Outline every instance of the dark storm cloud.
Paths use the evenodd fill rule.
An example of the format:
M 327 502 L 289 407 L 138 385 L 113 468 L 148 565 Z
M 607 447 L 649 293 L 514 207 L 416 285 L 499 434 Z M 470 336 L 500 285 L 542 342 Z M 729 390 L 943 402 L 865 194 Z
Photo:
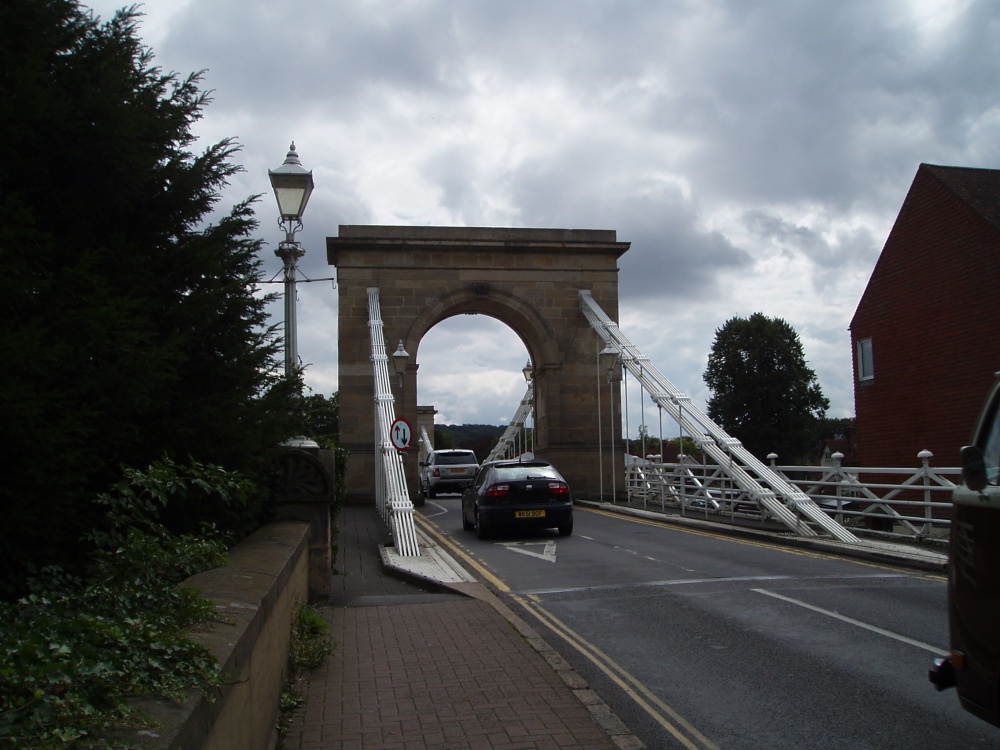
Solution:
M 831 239 L 806 226 L 794 224 L 780 217 L 761 210 L 747 211 L 744 217 L 747 228 L 755 236 L 783 253 L 801 254 L 822 269 L 832 269 L 864 263 L 873 263 L 877 258 L 877 241 L 866 228 L 843 230 Z
M 750 255 L 736 247 L 718 232 L 701 233 L 693 228 L 689 216 L 658 207 L 652 207 L 653 215 L 640 218 L 636 224 L 626 224 L 618 238 L 632 242 L 631 250 L 621 260 L 620 295 L 634 303 L 652 302 L 658 299 L 669 298 L 672 302 L 699 301 L 719 293 L 719 271 L 735 272 L 750 265 Z

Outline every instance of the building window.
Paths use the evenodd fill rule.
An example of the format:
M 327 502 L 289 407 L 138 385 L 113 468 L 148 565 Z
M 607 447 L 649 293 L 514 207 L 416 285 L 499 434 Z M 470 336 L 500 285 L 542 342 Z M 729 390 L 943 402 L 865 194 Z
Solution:
M 857 341 L 858 380 L 863 381 L 872 380 L 874 376 L 873 369 L 872 340 L 869 338 Z

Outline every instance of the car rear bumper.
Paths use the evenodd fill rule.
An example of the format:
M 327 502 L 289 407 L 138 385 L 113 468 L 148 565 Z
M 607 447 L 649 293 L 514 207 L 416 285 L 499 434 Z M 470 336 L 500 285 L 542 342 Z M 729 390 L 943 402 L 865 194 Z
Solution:
M 438 479 L 430 482 L 429 487 L 433 492 L 453 492 L 460 493 L 472 483 L 472 477 L 464 477 L 466 478 L 446 479 Z

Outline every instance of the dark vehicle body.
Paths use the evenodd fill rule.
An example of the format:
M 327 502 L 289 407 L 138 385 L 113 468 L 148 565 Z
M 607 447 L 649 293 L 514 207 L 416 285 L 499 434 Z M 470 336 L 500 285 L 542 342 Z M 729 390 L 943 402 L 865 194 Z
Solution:
M 936 661 L 929 678 L 939 690 L 954 686 L 964 709 L 996 726 L 1000 726 L 1000 380 L 992 390 L 979 419 L 972 445 L 962 448 L 962 481 L 953 492 L 953 509 L 949 556 L 948 605 L 949 610 L 950 656 Z
M 573 528 L 573 505 L 569 486 L 559 472 L 549 462 L 537 460 L 524 461 L 507 460 L 484 463 L 480 468 L 472 485 L 463 492 L 462 501 L 463 527 L 467 530 L 475 529 L 481 539 L 496 529 L 557 528 L 562 536 L 571 535 Z
M 420 490 L 423 495 L 432 499 L 438 494 L 453 493 L 460 493 L 472 483 L 479 465 L 474 452 L 466 449 L 443 449 L 431 452 L 425 461 L 420 463 Z

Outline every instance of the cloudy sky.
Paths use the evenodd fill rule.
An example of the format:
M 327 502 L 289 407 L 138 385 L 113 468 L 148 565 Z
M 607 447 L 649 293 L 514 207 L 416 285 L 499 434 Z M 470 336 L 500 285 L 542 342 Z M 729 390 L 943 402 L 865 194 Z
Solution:
M 317 184 L 299 237 L 308 252 L 299 267 L 312 279 L 331 277 L 324 242 L 343 224 L 498 226 L 612 229 L 632 247 L 620 261 L 620 328 L 669 379 L 701 404 L 709 396 L 702 377 L 716 330 L 732 317 L 760 312 L 787 320 L 797 331 L 835 416 L 854 415 L 849 322 L 920 162 L 1000 169 L 1000 6 L 989 0 L 290 0 L 146 0 L 140 34 L 165 72 L 205 71 L 203 87 L 215 93 L 196 132 L 204 145 L 232 135 L 244 147 L 238 160 L 246 169 L 226 191 L 226 206 L 256 193 L 267 269 L 280 270 L 272 250 L 282 238 L 266 172 L 281 165 L 291 140 Z M 513 415 L 523 391 L 524 346 L 514 333 L 491 318 L 462 316 L 437 325 L 420 346 L 420 403 L 438 408 L 438 423 L 502 423 Z M 329 280 L 299 286 L 299 349 L 310 388 L 325 395 L 337 391 L 337 291 Z M 121 3 L 96 0 L 86 5 L 107 19 Z

